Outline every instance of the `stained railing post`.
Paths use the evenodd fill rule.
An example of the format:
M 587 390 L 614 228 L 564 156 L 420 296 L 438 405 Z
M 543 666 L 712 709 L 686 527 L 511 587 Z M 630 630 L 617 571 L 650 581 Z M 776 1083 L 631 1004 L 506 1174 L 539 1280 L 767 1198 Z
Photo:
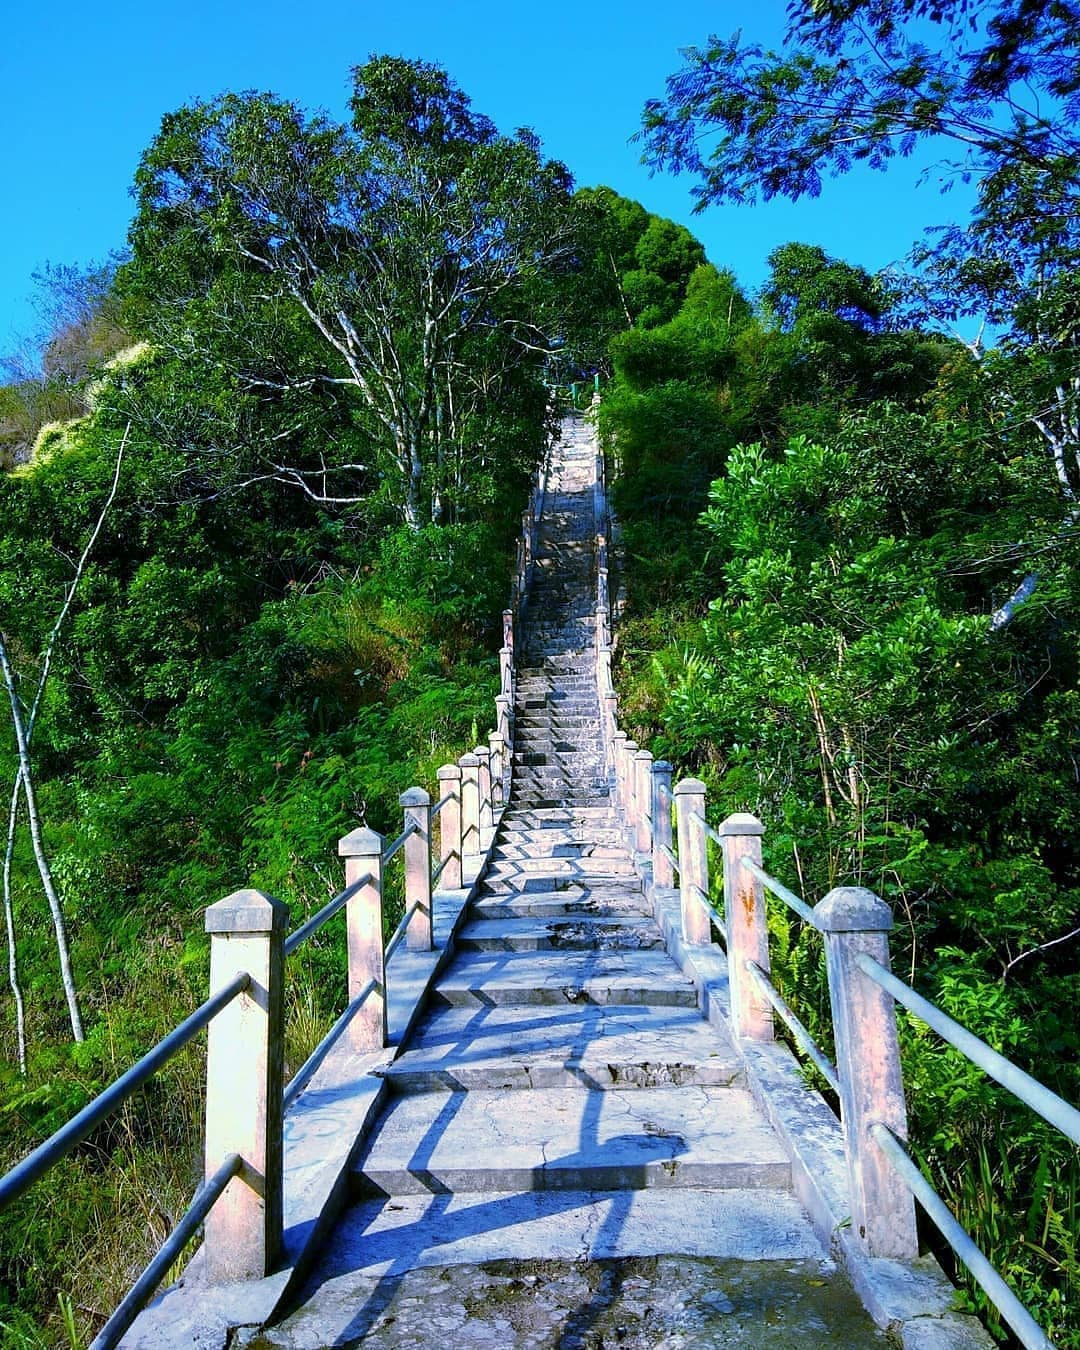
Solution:
M 273 1272 L 280 1256 L 282 1239 L 283 941 L 288 919 L 287 906 L 255 890 L 240 890 L 206 909 L 205 928 L 211 936 L 210 995 L 234 980 L 238 972 L 247 971 L 252 983 L 210 1022 L 208 1034 L 205 1157 L 205 1176 L 210 1179 L 230 1154 L 240 1154 L 244 1167 L 231 1181 L 205 1220 L 206 1275 L 212 1284 L 261 1279 Z
M 639 747 L 636 741 L 626 739 L 621 746 L 621 756 L 622 762 L 621 771 L 622 799 L 624 818 L 632 842 L 636 839 L 637 814 L 636 809 L 636 785 L 634 771 L 634 760 Z
M 405 828 L 412 822 L 416 827 L 406 840 L 404 846 L 405 912 L 412 911 L 406 930 L 406 947 L 411 950 L 431 950 L 433 946 L 433 921 L 431 897 L 431 798 L 425 789 L 413 786 L 400 796 L 399 803 L 403 809 Z
M 813 910 L 824 936 L 852 1211 L 852 1227 L 871 1257 L 911 1258 L 919 1253 L 912 1194 L 872 1138 L 871 1127 L 880 1122 L 901 1140 L 907 1138 L 907 1120 L 893 998 L 860 969 L 856 959 L 864 953 L 889 969 L 888 934 L 893 925 L 889 905 L 866 888 L 846 887 L 832 889 Z
M 625 731 L 615 729 L 612 734 L 610 741 L 610 754 L 611 774 L 613 782 L 615 804 L 618 811 L 624 813 L 623 781 L 622 780 L 623 766 L 622 747 L 627 739 Z
M 674 884 L 674 871 L 670 860 L 663 851 L 663 847 L 672 848 L 671 789 L 673 767 L 667 760 L 654 761 L 651 767 L 652 789 L 652 861 L 654 885 L 670 889 Z
M 347 1034 L 351 1048 L 360 1054 L 382 1048 L 387 1041 L 386 996 L 382 909 L 382 855 L 384 844 L 381 834 L 361 826 L 339 840 L 338 851 L 345 863 L 345 883 L 348 887 L 365 877 L 369 878 L 346 903 L 346 924 L 348 971 L 348 997 L 350 1004 L 364 993 L 364 1001 L 348 1022 Z
M 707 848 L 705 831 L 693 817 L 704 819 L 706 786 L 701 780 L 682 779 L 676 786 L 673 793 L 676 805 L 682 932 L 684 941 L 694 944 L 708 944 L 711 939 L 710 918 L 698 891 L 709 895 Z
M 505 745 L 509 747 L 511 740 L 511 717 L 512 701 L 508 694 L 500 694 L 495 700 L 497 715 L 497 733 L 503 737 Z
M 462 853 L 463 885 L 468 885 L 475 879 L 482 851 L 480 832 L 479 759 L 475 754 L 467 753 L 459 759 L 462 776 L 461 790 L 462 802 Z
M 512 656 L 514 641 L 514 617 L 512 609 L 507 609 L 502 612 L 503 638 L 502 644 L 504 648 L 508 649 Z
M 761 842 L 763 827 L 757 817 L 738 812 L 728 817 L 718 829 L 723 841 L 724 912 L 728 953 L 728 968 L 733 1026 L 737 1036 L 764 1042 L 773 1039 L 773 1014 L 757 983 L 745 966 L 749 959 L 768 974 L 770 967 L 767 921 L 763 886 L 741 862 L 744 857 L 760 866 L 762 861 Z
M 512 699 L 513 691 L 513 653 L 510 647 L 504 646 L 500 651 L 500 692 L 502 696 Z
M 440 862 L 446 862 L 440 877 L 441 889 L 452 890 L 460 889 L 462 884 L 462 850 L 461 769 L 456 763 L 440 766 L 437 774 L 440 798 L 449 797 L 439 814 L 440 844 Z
M 648 750 L 638 750 L 634 756 L 633 767 L 635 787 L 636 815 L 634 841 L 636 853 L 651 858 L 652 850 L 652 782 L 651 771 L 654 757 Z

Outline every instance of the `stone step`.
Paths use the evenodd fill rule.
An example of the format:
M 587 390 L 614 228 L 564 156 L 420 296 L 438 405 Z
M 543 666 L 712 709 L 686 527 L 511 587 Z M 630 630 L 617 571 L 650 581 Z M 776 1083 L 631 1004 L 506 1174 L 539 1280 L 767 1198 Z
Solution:
M 614 824 L 614 809 L 610 804 L 596 805 L 574 808 L 563 807 L 541 808 L 512 808 L 503 818 L 503 823 L 509 826 L 540 829 L 553 828 L 569 825 L 577 828 L 590 827 L 595 823 Z
M 641 892 L 624 888 L 597 888 L 576 887 L 558 891 L 531 891 L 507 893 L 489 893 L 476 898 L 470 906 L 470 914 L 479 919 L 490 919 L 514 916 L 531 916 L 543 918 L 573 915 L 594 915 L 602 918 L 620 915 L 635 916 L 645 914 L 646 902 Z
M 455 939 L 458 949 L 467 951 L 510 952 L 582 950 L 664 950 L 664 938 L 654 920 L 644 916 L 602 916 L 589 914 L 554 916 L 543 918 L 530 916 L 500 917 L 487 914 L 463 925 Z
M 621 828 L 614 826 L 599 826 L 591 830 L 554 825 L 549 828 L 520 828 L 515 825 L 508 826 L 504 823 L 499 829 L 498 842 L 500 846 L 511 846 L 536 847 L 534 852 L 537 856 L 544 851 L 541 846 L 555 847 L 568 845 L 577 846 L 595 845 L 601 847 L 612 845 L 625 846 L 625 834 Z
M 517 1095 L 488 1089 L 403 1095 L 390 1101 L 351 1176 L 355 1194 L 394 1196 L 414 1194 L 479 1193 L 567 1190 L 630 1191 L 655 1187 L 766 1188 L 785 1190 L 792 1184 L 789 1159 L 745 1088 L 699 1086 L 691 1092 L 675 1087 L 611 1088 L 604 1092 L 558 1089 L 533 1089 L 525 1111 Z
M 614 858 L 630 862 L 629 854 L 625 844 L 615 838 L 608 842 L 595 842 L 578 838 L 529 840 L 518 842 L 501 834 L 492 852 L 492 858 L 500 860 L 538 859 L 542 857 L 585 858 Z
M 575 1007 L 487 1008 L 447 1008 L 430 1015 L 409 1040 L 409 1049 L 384 1070 L 384 1075 L 398 1092 L 586 1087 L 597 1090 L 670 1085 L 745 1086 L 742 1067 L 730 1044 L 693 1009 L 579 1005 Z
M 634 876 L 634 867 L 627 854 L 623 852 L 622 856 L 591 858 L 587 857 L 529 856 L 516 859 L 498 859 L 491 862 L 485 872 L 486 879 L 493 880 L 517 877 L 522 875 L 554 877 L 587 878 L 602 876 L 613 878 Z
M 461 953 L 432 991 L 432 1006 L 521 1006 L 563 1004 L 697 1006 L 696 988 L 663 952 L 600 952 L 516 953 Z

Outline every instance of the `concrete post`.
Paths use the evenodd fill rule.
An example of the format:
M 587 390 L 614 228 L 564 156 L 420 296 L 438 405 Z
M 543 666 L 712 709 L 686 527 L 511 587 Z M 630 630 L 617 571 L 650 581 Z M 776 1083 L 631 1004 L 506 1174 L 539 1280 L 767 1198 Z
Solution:
M 654 756 L 646 750 L 638 750 L 634 757 L 633 765 L 637 814 L 634 841 L 636 852 L 650 858 L 652 854 L 652 783 L 651 772 Z
M 205 1149 L 205 1176 L 212 1176 L 231 1153 L 240 1154 L 244 1168 L 231 1181 L 205 1220 L 206 1273 L 210 1284 L 262 1279 L 273 1272 L 280 1257 L 282 1238 L 283 945 L 289 910 L 278 901 L 255 890 L 240 890 L 206 909 L 205 930 L 211 935 L 210 990 L 211 996 L 246 970 L 252 984 L 210 1022 L 208 1036 Z
M 348 975 L 348 998 L 350 1003 L 370 988 L 362 1004 L 349 1021 L 346 1034 L 352 1049 L 359 1053 L 380 1049 L 386 1044 L 386 997 L 382 914 L 382 855 L 384 844 L 382 836 L 369 828 L 361 827 L 339 840 L 338 853 L 345 861 L 345 882 L 348 887 L 367 875 L 368 880 L 346 904 L 346 920 Z
M 733 1028 L 737 1036 L 758 1041 L 773 1040 L 773 1012 L 746 966 L 748 959 L 766 973 L 771 969 L 764 891 L 761 882 L 741 864 L 744 857 L 760 866 L 763 824 L 753 815 L 738 813 L 730 816 L 722 823 L 718 831 L 723 838 L 723 868 L 724 906 Z
M 672 829 L 671 810 L 672 804 L 671 785 L 673 766 L 668 762 L 661 760 L 653 763 L 651 768 L 652 790 L 652 853 L 653 881 L 656 886 L 670 888 L 674 886 L 674 872 L 671 861 L 662 851 L 663 846 L 672 847 Z
M 622 748 L 627 738 L 625 732 L 616 728 L 612 733 L 609 745 L 611 772 L 614 783 L 614 794 L 616 808 L 618 812 L 624 813 L 624 804 L 622 780 L 622 769 L 623 763 Z
M 706 786 L 700 781 L 692 778 L 681 780 L 674 789 L 677 821 L 679 876 L 681 899 L 682 938 L 686 943 L 707 944 L 711 941 L 710 918 L 696 887 L 707 896 L 709 892 L 707 840 L 700 823 L 704 820 Z
M 494 824 L 492 805 L 492 777 L 490 760 L 491 756 L 490 748 L 484 744 L 474 747 L 473 754 L 477 757 L 478 763 L 480 844 L 481 853 L 488 845 Z
M 433 922 L 430 879 L 431 875 L 431 854 L 430 795 L 422 787 L 412 787 L 398 798 L 404 812 L 404 825 L 415 824 L 416 828 L 404 843 L 405 911 L 413 911 L 406 929 L 406 945 L 409 950 L 433 950 Z
M 461 769 L 456 763 L 440 766 L 437 774 L 440 798 L 450 797 L 439 813 L 440 841 L 440 862 L 446 860 L 446 864 L 440 876 L 440 888 L 448 890 L 460 889 L 462 882 L 462 854 Z
M 512 699 L 513 687 L 513 657 L 512 648 L 503 646 L 500 650 L 500 687 L 501 695 Z
M 612 691 L 601 696 L 601 708 L 605 741 L 605 750 L 610 760 L 611 756 L 611 742 L 618 728 L 618 720 L 617 716 L 618 700 L 617 695 Z M 610 660 L 607 667 L 610 669 Z
M 493 809 L 505 803 L 507 796 L 507 780 L 508 758 L 505 739 L 498 731 L 491 733 L 489 737 L 491 777 L 492 791 L 491 795 Z
M 502 612 L 503 636 L 502 645 L 513 653 L 514 642 L 513 609 L 507 609 Z
M 495 699 L 497 714 L 497 733 L 503 737 L 505 746 L 509 748 L 511 744 L 511 717 L 512 701 L 509 695 L 501 694 Z
M 889 969 L 888 933 L 893 925 L 889 905 L 865 888 L 844 887 L 831 890 L 813 910 L 824 935 L 851 1200 L 853 1229 L 872 1257 L 910 1258 L 918 1254 L 914 1202 L 910 1192 L 872 1138 L 869 1127 L 881 1122 L 900 1139 L 907 1138 L 907 1121 L 893 999 L 861 970 L 855 960 L 863 952 Z
M 637 742 L 627 738 L 622 744 L 621 750 L 622 762 L 621 774 L 624 817 L 632 843 L 636 842 L 637 815 L 636 804 L 636 784 L 634 770 L 634 760 L 639 748 Z
M 479 760 L 475 754 L 467 753 L 459 759 L 462 776 L 461 790 L 462 802 L 462 885 L 468 885 L 475 879 L 481 854 L 480 827 Z

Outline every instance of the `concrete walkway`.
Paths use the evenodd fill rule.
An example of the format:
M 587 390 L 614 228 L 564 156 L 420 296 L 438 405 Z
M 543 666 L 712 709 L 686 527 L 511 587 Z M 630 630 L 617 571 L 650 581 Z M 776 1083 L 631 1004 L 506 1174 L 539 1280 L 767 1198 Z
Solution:
M 456 941 L 456 959 L 434 988 L 425 1019 L 386 1072 L 393 1093 L 352 1173 L 352 1200 L 290 1317 L 243 1343 L 266 1346 L 393 1345 L 869 1346 L 884 1341 L 822 1247 L 793 1193 L 790 1159 L 752 1097 L 732 1044 L 700 1014 L 697 988 L 668 954 L 610 801 L 599 731 L 593 624 L 593 444 L 583 424 L 571 421 L 555 454 L 517 678 L 513 788 L 492 856 Z

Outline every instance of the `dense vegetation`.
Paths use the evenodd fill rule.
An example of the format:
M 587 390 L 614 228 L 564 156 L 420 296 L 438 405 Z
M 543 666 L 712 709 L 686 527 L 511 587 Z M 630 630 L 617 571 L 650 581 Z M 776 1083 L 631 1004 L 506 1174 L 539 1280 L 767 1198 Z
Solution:
M 53 1129 L 204 996 L 203 906 L 250 882 L 308 913 L 338 888 L 335 839 L 359 820 L 391 830 L 400 792 L 473 743 L 489 726 L 500 613 L 525 486 L 552 426 L 548 385 L 598 371 L 608 379 L 600 415 L 622 527 L 621 695 L 638 740 L 709 782 L 712 812 L 753 809 L 765 819 L 768 867 L 810 898 L 849 880 L 873 887 L 895 908 L 894 965 L 953 1014 L 1070 1099 L 1077 1098 L 1078 797 L 1077 316 L 1073 294 L 1076 166 L 1065 137 L 987 123 L 974 171 L 988 183 L 971 229 L 937 238 L 916 278 L 890 282 L 799 242 L 776 250 L 760 296 L 709 263 L 693 234 L 602 187 L 577 192 L 528 132 L 504 137 L 437 68 L 383 57 L 355 71 L 350 122 L 341 126 L 272 95 L 227 95 L 171 113 L 140 164 L 130 247 L 117 266 L 46 273 L 52 327 L 43 372 L 0 387 L 0 648 L 13 715 L 0 737 L 0 778 L 13 786 L 5 896 L 11 988 L 0 1007 L 0 1168 Z M 1001 8 L 1009 59 L 994 66 L 980 46 L 950 77 L 903 47 L 905 18 L 952 24 L 967 8 L 852 0 L 793 25 L 799 60 L 713 44 L 648 112 L 647 144 L 657 161 L 701 173 L 704 200 L 817 189 L 808 162 L 846 166 L 842 128 L 863 114 L 868 158 L 885 165 L 905 117 L 911 142 L 996 99 L 1011 79 L 1047 83 L 1066 127 L 1071 98 L 1068 24 L 1054 54 L 1030 27 L 1030 7 Z M 201 1067 L 194 1049 L 0 1221 L 0 1325 L 5 1346 L 53 1343 L 96 1327 L 187 1202 L 198 1175 Z M 968 1226 L 1062 1345 L 1080 1345 L 1077 1159 L 1049 1131 L 913 1023 L 904 1023 L 904 1052 L 918 1153 Z M 343 964 L 330 933 L 290 972 L 289 1061 L 298 1062 L 342 1000 Z M 779 909 L 771 914 L 778 981 L 824 1041 L 829 1035 L 820 945 Z M 940 319 L 985 312 L 1001 334 L 993 350 L 960 342 Z M 939 120 L 863 67 L 882 51 L 902 91 L 930 84 Z M 835 157 L 808 113 L 834 95 Z M 689 152 L 702 125 L 722 131 L 713 160 Z M 879 100 L 861 111 L 842 99 L 849 74 Z M 843 47 L 857 19 L 874 41 Z M 70 948 L 66 995 L 57 959 Z

